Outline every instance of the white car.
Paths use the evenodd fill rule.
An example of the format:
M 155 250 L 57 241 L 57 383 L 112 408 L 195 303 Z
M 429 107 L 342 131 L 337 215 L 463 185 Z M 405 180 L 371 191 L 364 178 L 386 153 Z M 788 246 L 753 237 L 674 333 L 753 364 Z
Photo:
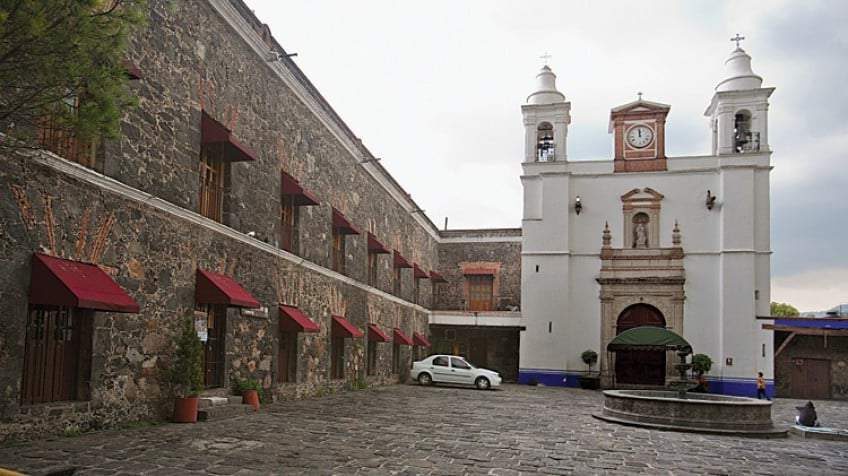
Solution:
M 500 385 L 502 380 L 497 372 L 473 366 L 460 356 L 442 355 L 433 355 L 423 360 L 413 362 L 411 378 L 418 381 L 420 385 L 430 385 L 436 383 L 447 383 L 473 385 L 482 390 L 489 389 Z

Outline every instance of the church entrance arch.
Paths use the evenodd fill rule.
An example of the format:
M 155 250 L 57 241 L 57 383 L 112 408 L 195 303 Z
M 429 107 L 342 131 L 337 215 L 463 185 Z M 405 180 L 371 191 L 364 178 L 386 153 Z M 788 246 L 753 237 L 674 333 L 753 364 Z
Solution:
M 615 360 L 615 382 L 622 384 L 649 385 L 665 385 L 666 355 L 665 351 L 643 350 L 616 351 Z M 616 335 L 636 327 L 649 326 L 666 328 L 666 322 L 662 313 L 656 308 L 647 304 L 639 303 L 625 308 L 618 317 L 616 325 Z

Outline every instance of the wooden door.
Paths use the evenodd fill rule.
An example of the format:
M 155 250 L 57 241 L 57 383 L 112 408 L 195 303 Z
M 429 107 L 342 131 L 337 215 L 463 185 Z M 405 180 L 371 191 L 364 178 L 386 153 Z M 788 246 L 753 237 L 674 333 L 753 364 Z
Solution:
M 489 275 L 470 275 L 465 277 L 468 281 L 468 310 L 475 311 L 488 311 L 493 309 L 493 276 Z
M 615 383 L 642 385 L 665 385 L 666 365 L 666 352 L 651 350 L 630 350 L 615 352 Z M 617 321 L 617 334 L 636 327 L 649 326 L 665 328 L 665 321 L 660 311 L 653 307 L 645 304 L 636 304 L 625 309 L 620 315 Z
M 201 157 L 200 170 L 200 194 L 199 213 L 204 216 L 213 220 L 220 222 L 222 221 L 225 165 L 223 161 L 214 159 L 212 147 L 204 146 Z
M 808 399 L 827 399 L 831 398 L 831 393 L 830 388 L 831 360 L 817 359 L 797 358 L 793 360 L 790 388 L 791 398 Z
M 226 315 L 227 307 L 219 305 L 210 305 L 208 309 L 207 320 L 207 338 L 204 355 L 204 383 L 207 388 L 214 388 L 223 386 L 224 367 L 225 363 L 226 327 Z
M 338 229 L 334 227 L 332 237 L 332 248 L 331 252 L 332 256 L 332 269 L 340 273 L 344 274 L 345 270 L 345 235 L 341 233 Z
M 296 382 L 297 358 L 296 346 L 298 334 L 293 332 L 281 332 L 280 337 L 280 342 L 278 352 L 278 383 Z

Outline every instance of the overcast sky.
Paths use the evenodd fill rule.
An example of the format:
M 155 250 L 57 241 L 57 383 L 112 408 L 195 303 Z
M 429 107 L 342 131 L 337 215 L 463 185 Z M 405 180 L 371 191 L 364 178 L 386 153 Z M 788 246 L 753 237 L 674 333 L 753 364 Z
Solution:
M 769 142 L 774 150 L 772 180 L 772 299 L 792 303 L 802 310 L 822 310 L 848 301 L 848 205 L 846 199 L 848 156 L 848 1 L 673 1 L 611 2 L 589 1 L 481 1 L 431 0 L 426 2 L 323 0 L 300 1 L 246 0 L 287 51 L 299 53 L 295 61 L 354 132 L 441 228 L 447 215 L 450 228 L 520 227 L 521 211 L 520 161 L 524 150 L 520 106 L 531 91 L 545 51 L 552 55 L 549 64 L 558 76 L 558 87 L 573 104 L 568 139 L 569 160 L 612 158 L 612 137 L 606 132 L 610 108 L 634 100 L 638 90 L 648 99 L 672 105 L 667 125 L 667 152 L 670 156 L 709 154 L 709 135 L 704 112 L 733 45 L 728 39 L 738 32 L 747 38 L 742 45 L 753 58 L 753 70 L 764 78 L 764 85 L 778 88 L 771 98 Z

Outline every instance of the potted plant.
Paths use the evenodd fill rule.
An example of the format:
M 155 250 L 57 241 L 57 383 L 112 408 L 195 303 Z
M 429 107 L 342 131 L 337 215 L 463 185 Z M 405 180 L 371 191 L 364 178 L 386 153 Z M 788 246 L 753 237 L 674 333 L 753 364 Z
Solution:
M 257 380 L 250 378 L 236 381 L 236 386 L 242 397 L 242 403 L 251 405 L 256 412 L 260 407 L 260 392 L 262 389 L 260 384 Z
M 174 412 L 173 420 L 178 423 L 193 423 L 197 421 L 198 405 L 198 395 L 203 388 L 202 356 L 203 346 L 197 335 L 192 318 L 188 317 L 183 320 L 180 331 L 175 340 L 176 350 L 169 374 L 171 384 L 175 395 Z
M 579 379 L 581 388 L 595 390 L 600 388 L 600 377 L 592 371 L 592 367 L 597 363 L 598 357 L 598 353 L 592 350 L 586 350 L 581 355 L 581 360 L 587 365 L 588 369 Z
M 711 368 L 712 362 L 711 358 L 705 354 L 695 354 L 692 358 L 692 370 L 695 374 L 697 379 L 697 386 L 691 391 L 696 392 L 709 393 L 709 386 L 704 374 L 708 372 Z

